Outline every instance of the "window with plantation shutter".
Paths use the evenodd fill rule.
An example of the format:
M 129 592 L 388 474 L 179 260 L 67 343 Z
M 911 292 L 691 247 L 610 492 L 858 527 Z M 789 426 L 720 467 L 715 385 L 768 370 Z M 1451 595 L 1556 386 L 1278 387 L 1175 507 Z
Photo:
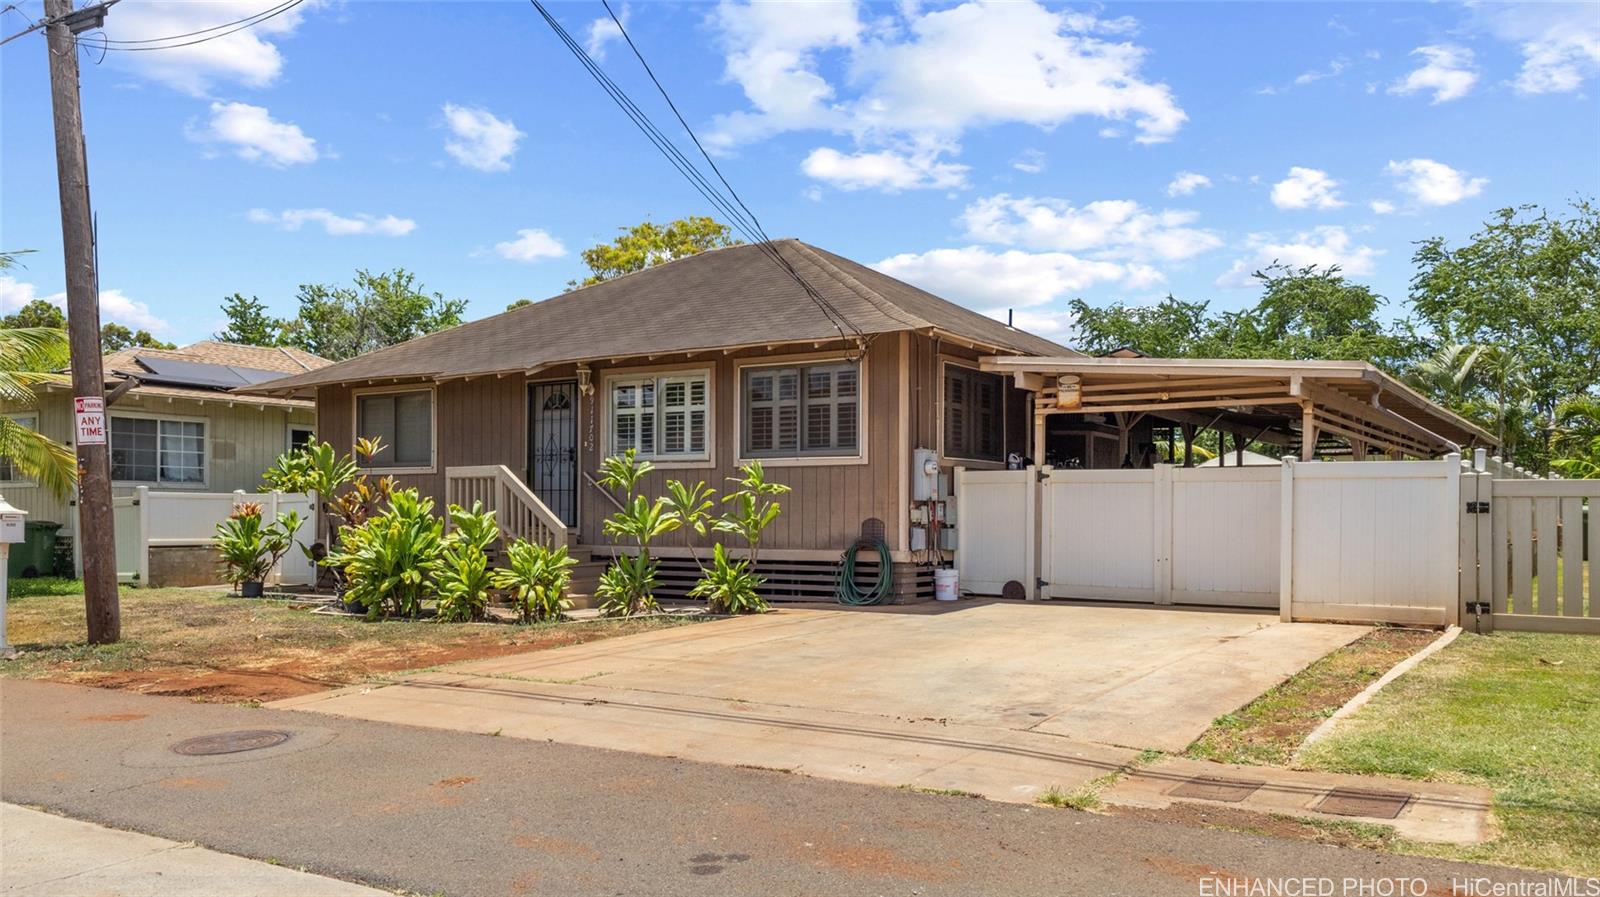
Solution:
M 1004 435 L 1004 380 L 1002 375 L 974 370 L 947 363 L 943 380 L 943 453 L 950 458 L 993 461 L 1003 461 L 1005 457 Z
M 641 457 L 669 460 L 701 460 L 709 457 L 709 380 L 705 372 L 610 380 L 611 454 L 620 454 L 632 448 Z
M 383 449 L 367 463 L 373 468 L 431 468 L 433 464 L 433 390 L 423 390 L 361 394 L 357 398 L 357 438 L 380 439 Z
M 855 363 L 831 363 L 807 366 L 746 369 L 743 376 L 744 425 L 742 455 L 749 457 L 849 456 L 859 455 L 860 404 L 859 365 Z

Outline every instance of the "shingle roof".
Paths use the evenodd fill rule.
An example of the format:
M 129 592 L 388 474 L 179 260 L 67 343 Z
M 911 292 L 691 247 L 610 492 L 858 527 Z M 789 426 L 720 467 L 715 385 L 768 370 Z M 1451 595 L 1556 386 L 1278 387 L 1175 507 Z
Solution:
M 252 346 L 213 340 L 205 340 L 173 350 L 133 347 L 104 355 L 102 365 L 106 377 L 123 379 L 131 375 L 137 382 L 139 373 L 146 370 L 146 366 L 139 363 L 138 358 L 160 358 L 295 374 L 311 372 L 334 364 L 330 360 L 297 348 Z M 215 387 L 193 386 L 169 382 L 141 383 L 131 390 L 134 394 L 183 398 L 219 398 L 219 391 Z M 260 403 L 304 408 L 308 403 L 302 400 L 262 397 Z
M 748 244 L 705 252 L 570 292 L 310 372 L 246 388 L 240 392 L 289 391 L 342 382 L 409 377 L 440 378 L 532 370 L 559 363 L 606 358 L 694 351 L 767 342 L 838 339 L 842 330 L 760 246 Z M 791 238 L 770 243 L 846 322 L 844 333 L 852 336 L 852 327 L 867 335 L 933 328 L 1013 353 L 1059 355 L 1076 353 L 1050 341 L 1011 327 L 844 258 Z

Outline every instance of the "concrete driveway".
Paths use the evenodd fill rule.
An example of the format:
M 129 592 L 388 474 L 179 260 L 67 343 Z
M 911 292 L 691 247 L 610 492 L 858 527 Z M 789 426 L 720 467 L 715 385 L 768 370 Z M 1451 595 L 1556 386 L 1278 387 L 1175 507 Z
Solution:
M 1366 627 L 1283 623 L 1265 614 L 1122 606 L 966 602 L 868 610 L 785 607 L 773 614 L 729 620 L 448 667 L 383 687 L 363 686 L 278 702 L 278 707 L 796 771 L 825 777 L 929 788 L 957 788 L 1000 799 L 1029 800 L 1049 787 L 1069 788 L 1120 767 L 1146 748 L 1179 752 L 1216 719 L 1366 631 Z

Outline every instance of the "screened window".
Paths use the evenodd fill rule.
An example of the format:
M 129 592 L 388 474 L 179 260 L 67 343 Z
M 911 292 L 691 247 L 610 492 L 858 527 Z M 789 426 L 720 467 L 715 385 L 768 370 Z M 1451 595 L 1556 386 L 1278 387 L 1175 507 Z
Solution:
M 205 422 L 145 418 L 112 417 L 110 438 L 112 473 L 113 480 L 179 485 L 199 485 L 205 483 Z
M 748 457 L 817 456 L 853 456 L 859 454 L 860 402 L 859 366 L 854 363 L 832 363 L 807 366 L 746 369 L 743 376 L 744 401 L 743 454 Z
M 14 483 L 21 482 L 26 482 L 26 479 L 18 474 L 10 458 L 0 456 L 0 482 Z M 32 415 L 15 415 L 10 418 L 14 424 L 30 430 L 37 430 L 37 418 Z
M 1004 381 L 1002 375 L 946 365 L 944 379 L 944 452 L 948 457 L 978 460 L 1003 461 L 1005 456 L 1003 403 Z
M 374 468 L 429 468 L 433 466 L 433 391 L 424 389 L 415 391 L 380 393 L 361 395 L 357 398 L 357 437 L 374 438 L 381 440 L 383 448 L 369 463 Z
M 611 454 L 620 454 L 631 448 L 641 456 L 662 459 L 697 459 L 708 457 L 709 386 L 707 376 L 701 372 L 625 379 L 610 381 Z

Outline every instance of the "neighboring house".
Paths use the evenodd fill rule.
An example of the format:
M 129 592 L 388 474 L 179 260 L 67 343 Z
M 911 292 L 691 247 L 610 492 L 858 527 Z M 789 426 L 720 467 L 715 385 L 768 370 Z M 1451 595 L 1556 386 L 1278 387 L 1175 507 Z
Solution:
M 572 543 L 603 553 L 602 520 L 614 510 L 613 498 L 595 483 L 602 458 L 633 448 L 657 465 L 642 491 L 659 496 L 668 477 L 724 488 L 742 462 L 760 460 L 771 479 L 794 487 L 762 545 L 762 568 L 774 593 L 785 583 L 799 594 L 832 595 L 832 571 L 842 552 L 864 533 L 881 532 L 903 571 L 927 535 L 912 519 L 914 451 L 935 451 L 946 474 L 954 464 L 997 468 L 1028 445 L 1029 394 L 1012 388 L 1006 375 L 980 372 L 978 359 L 989 354 L 1072 355 L 1067 349 L 795 239 L 771 243 L 816 295 L 755 244 L 710 251 L 564 294 L 321 369 L 244 390 L 252 394 L 316 399 L 322 436 L 346 450 L 357 436 L 380 437 L 388 447 L 374 466 L 441 502 L 487 498 L 514 533 L 527 528 L 515 514 L 554 518 Z M 669 566 L 689 563 L 686 532 L 658 541 Z M 505 505 L 529 486 L 541 510 Z M 486 486 L 484 468 L 498 467 L 515 483 Z M 928 576 L 904 576 L 901 589 L 926 588 Z
M 239 396 L 228 391 L 237 386 L 326 367 L 330 361 L 298 349 L 239 345 L 215 341 L 204 341 L 174 350 L 131 348 L 104 356 L 114 495 L 127 495 L 142 485 L 155 490 L 188 490 L 205 492 L 256 491 L 263 472 L 286 449 L 312 438 L 316 416 L 313 402 L 291 398 Z M 19 478 L 11 466 L 0 461 L 0 494 L 30 514 L 29 519 L 62 523 L 61 537 L 70 538 L 77 527 L 75 504 Z M 66 385 L 42 388 L 34 402 L 0 408 L 0 412 L 39 429 L 63 444 L 71 445 L 74 434 L 71 388 Z

